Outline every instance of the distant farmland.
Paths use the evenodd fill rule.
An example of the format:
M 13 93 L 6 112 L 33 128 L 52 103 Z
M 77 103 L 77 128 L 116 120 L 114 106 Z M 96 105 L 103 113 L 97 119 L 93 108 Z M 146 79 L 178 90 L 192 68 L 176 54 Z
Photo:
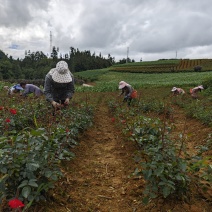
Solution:
M 118 64 L 110 67 L 110 71 L 122 72 L 141 73 L 157 73 L 186 72 L 191 72 L 195 71 L 199 72 L 212 71 L 212 59 L 175 59 L 167 60 L 163 59 L 165 60 L 152 61 L 148 62 L 139 62 L 122 64 Z

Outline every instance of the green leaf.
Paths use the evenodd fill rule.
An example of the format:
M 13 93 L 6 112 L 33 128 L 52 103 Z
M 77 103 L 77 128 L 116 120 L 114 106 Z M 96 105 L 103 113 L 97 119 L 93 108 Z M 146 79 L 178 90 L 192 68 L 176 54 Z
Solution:
M 29 186 L 27 186 L 23 188 L 21 193 L 23 197 L 27 198 L 31 192 L 31 187 Z
M 166 184 L 173 189 L 174 191 L 175 189 L 175 187 L 171 184 Z
M 18 135 L 16 139 L 16 142 L 24 140 L 24 135 Z
M 32 181 L 31 181 L 27 184 L 33 187 L 38 187 L 38 184 L 36 182 Z
M 28 180 L 26 180 L 22 181 L 22 183 L 17 187 L 19 188 L 23 187 L 27 185 L 28 185 Z
M 140 132 L 140 128 L 135 128 L 134 130 L 138 135 Z
M 182 177 L 178 174 L 174 177 L 178 180 L 181 181 L 182 179 Z
M 163 182 L 161 182 L 157 185 L 162 185 L 160 186 L 165 185 L 166 185 L 166 183 L 162 181 Z
M 150 192 L 152 193 L 149 193 L 150 198 L 152 198 L 152 199 L 157 197 L 157 194 Z
M 161 174 L 161 172 L 162 174 L 164 170 L 164 166 L 161 165 L 158 169 L 155 170 L 155 172 L 156 176 L 160 176 Z
M 186 167 L 187 167 L 185 163 L 180 163 L 179 166 L 182 171 L 186 171 Z
M 164 198 L 165 198 L 171 194 L 171 190 L 170 187 L 167 186 L 163 188 L 163 194 Z
M 182 175 L 181 178 L 183 182 L 183 186 L 187 185 L 186 184 L 186 181 L 184 177 Z
M 52 180 L 57 181 L 58 179 L 59 178 L 55 175 L 52 175 L 51 178 Z
M 49 178 L 52 174 L 52 172 L 50 171 L 45 171 L 45 177 Z
M 41 136 L 43 132 L 42 132 L 39 130 L 32 130 L 31 133 L 32 136 Z
M 30 163 L 26 165 L 27 167 L 27 169 L 31 170 L 29 171 L 34 171 L 38 169 L 39 168 L 39 164 L 37 163 Z
M 144 197 L 142 200 L 143 204 L 147 205 L 148 204 L 150 200 L 149 197 Z
M 1 170 L 1 173 L 6 174 L 7 172 L 7 168 L 3 167 Z
M 151 169 L 149 170 L 145 170 L 143 171 L 144 177 L 146 180 L 150 180 L 149 179 L 152 174 L 152 170 Z

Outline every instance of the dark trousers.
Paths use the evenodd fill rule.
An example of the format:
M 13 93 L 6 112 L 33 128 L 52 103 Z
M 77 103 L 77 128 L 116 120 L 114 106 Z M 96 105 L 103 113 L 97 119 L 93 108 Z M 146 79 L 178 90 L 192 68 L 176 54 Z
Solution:
M 130 106 L 132 99 L 131 97 L 125 97 L 123 101 L 123 102 L 127 102 L 128 106 Z

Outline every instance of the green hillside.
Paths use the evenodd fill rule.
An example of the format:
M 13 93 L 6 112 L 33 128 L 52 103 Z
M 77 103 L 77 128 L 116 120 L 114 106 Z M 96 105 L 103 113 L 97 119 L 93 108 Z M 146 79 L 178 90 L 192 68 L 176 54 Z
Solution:
M 144 62 L 128 63 L 124 64 L 120 64 L 114 65 L 110 67 L 110 71 L 122 72 L 143 73 L 162 73 L 167 72 L 165 73 L 174 72 L 191 72 L 195 71 L 199 72 L 212 71 L 212 59 L 175 59 L 167 60 L 163 60 Z

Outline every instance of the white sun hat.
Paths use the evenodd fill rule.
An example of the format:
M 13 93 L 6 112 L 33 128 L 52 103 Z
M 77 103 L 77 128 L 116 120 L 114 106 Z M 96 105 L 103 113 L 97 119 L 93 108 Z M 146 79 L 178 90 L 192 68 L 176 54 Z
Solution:
M 203 85 L 201 85 L 197 87 L 202 90 L 203 89 L 204 89 Z
M 48 73 L 52 76 L 56 69 L 57 68 L 52 68 Z
M 68 67 L 68 64 L 64 61 L 60 61 L 56 64 L 56 68 L 50 70 L 50 75 L 52 75 L 52 78 L 55 82 L 60 83 L 68 83 L 72 81 L 71 73 Z
M 177 90 L 176 86 L 175 88 L 174 86 L 171 91 L 173 92 Z
M 120 81 L 119 84 L 119 89 L 125 88 L 124 87 L 128 84 L 126 82 L 122 81 Z

